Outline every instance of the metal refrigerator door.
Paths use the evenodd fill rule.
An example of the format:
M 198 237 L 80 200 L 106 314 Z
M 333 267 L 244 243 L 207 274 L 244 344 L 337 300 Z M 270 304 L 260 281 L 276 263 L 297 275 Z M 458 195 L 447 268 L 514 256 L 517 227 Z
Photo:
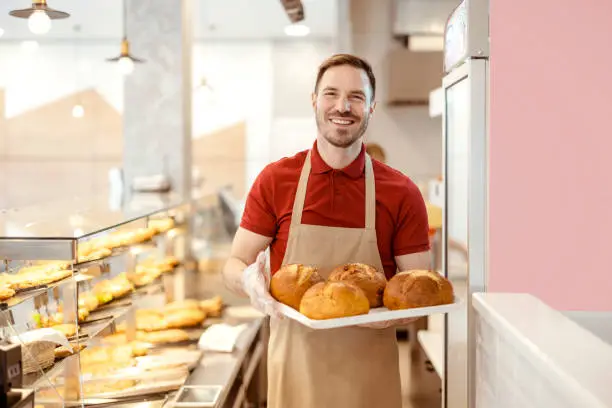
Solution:
M 446 316 L 445 333 L 445 352 L 444 399 L 446 408 L 464 408 L 473 406 L 469 401 L 473 384 L 475 361 L 471 293 L 485 291 L 486 235 L 487 147 L 487 62 L 483 60 L 469 60 L 444 78 L 445 106 L 443 118 L 444 128 L 444 169 L 445 191 L 443 242 L 443 263 L 445 275 L 451 280 L 458 296 L 465 300 L 463 308 Z

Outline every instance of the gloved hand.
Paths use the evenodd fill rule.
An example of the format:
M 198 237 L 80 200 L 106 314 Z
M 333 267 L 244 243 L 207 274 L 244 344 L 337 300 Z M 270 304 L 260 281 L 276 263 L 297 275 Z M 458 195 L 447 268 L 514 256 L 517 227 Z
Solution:
M 265 251 L 259 253 L 255 263 L 247 267 L 243 272 L 242 279 L 243 288 L 250 298 L 251 304 L 254 308 L 267 315 L 277 318 L 283 317 L 278 308 L 278 304 L 274 298 L 269 294 L 270 276 L 266 269 L 267 255 Z

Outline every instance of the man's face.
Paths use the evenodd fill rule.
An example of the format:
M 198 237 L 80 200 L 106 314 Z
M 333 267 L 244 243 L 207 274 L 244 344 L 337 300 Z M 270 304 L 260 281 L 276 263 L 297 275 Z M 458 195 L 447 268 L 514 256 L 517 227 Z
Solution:
M 313 96 L 313 105 L 315 112 L 318 131 L 329 143 L 336 147 L 345 148 L 350 146 L 361 139 L 367 128 L 370 117 L 373 112 L 375 104 L 372 100 L 372 90 L 367 75 L 363 70 L 347 65 L 343 65 L 330 68 L 325 72 L 320 81 L 317 92 Z

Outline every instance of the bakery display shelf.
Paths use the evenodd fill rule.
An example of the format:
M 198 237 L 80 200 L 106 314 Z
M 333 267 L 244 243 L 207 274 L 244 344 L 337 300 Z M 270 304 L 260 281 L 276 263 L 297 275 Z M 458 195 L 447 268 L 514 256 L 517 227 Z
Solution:
M 196 346 L 199 339 L 201 335 L 204 331 L 204 329 L 193 330 L 185 329 L 179 329 L 187 332 L 189 336 L 188 340 L 179 341 L 173 342 L 169 342 L 149 343 L 149 349 L 155 351 L 170 349 L 188 349 Z
M 78 323 L 78 328 L 76 334 L 67 337 L 67 340 L 71 343 L 82 343 L 97 337 L 101 333 L 116 323 L 116 321 L 124 317 L 132 306 L 128 307 L 118 308 L 113 311 L 113 315 L 91 321 L 82 321 Z M 49 327 L 53 329 L 53 326 Z
M 178 364 L 171 366 L 167 363 L 166 367 L 160 367 L 152 369 L 139 368 L 138 366 L 127 367 L 113 372 L 101 374 L 82 373 L 79 380 L 85 383 L 90 382 L 95 382 L 105 380 L 114 380 L 118 381 L 125 380 L 144 380 L 148 381 L 157 380 L 159 381 L 180 379 L 185 380 L 189 373 L 187 364 L 182 365 Z M 64 385 L 65 383 L 63 376 L 53 380 L 54 385 Z
M 92 239 L 103 238 L 107 235 L 119 231 L 131 230 L 135 228 L 147 228 L 154 220 L 175 219 L 181 220 L 190 214 L 191 202 L 185 202 L 181 197 L 169 195 L 161 197 L 150 205 L 132 202 L 117 206 L 109 206 L 108 196 L 94 196 L 82 199 L 61 200 L 43 205 L 11 210 L 0 212 L 0 255 L 1 259 L 20 260 L 77 260 L 80 247 Z M 160 226 L 150 226 L 158 231 L 157 236 L 165 235 L 174 229 L 165 230 Z M 141 244 L 136 241 L 134 245 Z M 129 244 L 124 246 L 133 247 Z
M 16 294 L 7 299 L 0 301 L 0 310 L 11 309 L 29 300 L 44 294 L 65 284 L 73 282 L 80 283 L 90 281 L 95 277 L 85 273 L 80 273 L 75 270 L 72 275 L 51 283 L 38 285 L 25 289 L 16 290 Z
M 90 315 L 83 321 L 88 321 L 90 317 L 97 319 L 102 318 L 98 315 L 113 315 L 117 309 L 131 306 L 138 297 L 150 296 L 164 291 L 163 282 L 159 279 L 149 284 L 136 288 L 132 292 L 125 295 L 110 302 L 100 306 L 90 313 Z
M 134 296 L 134 295 L 139 296 L 152 294 L 162 290 L 164 285 L 163 281 L 164 277 L 173 276 L 184 268 L 180 265 L 177 266 L 170 271 L 165 272 L 149 283 L 145 285 L 135 287 L 135 289 L 131 295 Z
M 72 345 L 81 344 L 88 346 L 90 341 L 112 325 L 116 319 L 126 314 L 129 308 L 125 308 L 120 315 L 114 318 L 110 318 L 105 320 L 89 324 L 80 324 L 78 330 L 78 335 L 72 336 L 67 338 Z M 23 383 L 25 387 L 33 387 L 35 388 L 44 386 L 49 378 L 53 378 L 60 377 L 63 373 L 67 358 L 57 358 L 53 366 L 52 366 L 47 369 L 33 373 L 28 374 L 23 376 Z
M 160 293 L 164 291 L 163 276 L 172 276 L 180 267 L 180 265 L 169 271 L 164 273 L 148 284 L 137 287 L 131 292 L 121 297 L 115 299 L 108 303 L 99 306 L 83 321 L 86 322 L 102 319 L 106 316 L 113 316 L 116 310 L 122 308 L 127 307 L 132 305 L 135 299 Z
M 84 406 L 94 406 L 97 408 L 105 408 L 109 407 L 116 408 L 163 408 L 167 407 L 166 403 L 169 397 L 168 392 L 162 392 L 157 394 L 153 393 L 145 396 L 136 396 L 111 399 L 101 399 L 87 398 L 80 401 L 64 401 L 60 403 L 53 401 L 44 402 L 44 408 L 81 408 Z M 41 400 L 38 398 L 36 399 L 37 405 L 41 405 Z
M 131 304 L 130 306 L 121 307 L 114 309 L 112 315 L 108 315 L 104 318 L 99 317 L 94 320 L 89 322 L 85 321 L 79 324 L 79 341 L 84 337 L 89 338 L 93 338 L 109 327 L 113 324 L 119 319 L 123 318 L 131 308 Z
M 27 301 L 42 295 L 48 294 L 53 290 L 60 287 L 65 284 L 75 282 L 73 277 L 77 274 L 72 275 L 55 282 L 43 285 L 39 285 L 30 288 L 17 291 L 15 295 L 8 299 L 0 301 L 0 310 L 11 309 Z
M 135 365 L 119 369 L 113 372 L 101 375 L 102 374 L 82 373 L 79 379 L 85 388 L 98 383 L 134 382 L 134 384 L 124 389 L 113 391 L 106 390 L 102 392 L 91 393 L 80 401 L 65 401 L 67 407 L 76 402 L 86 405 L 99 405 L 120 403 L 125 404 L 132 402 L 144 402 L 148 400 L 166 399 L 167 393 L 177 390 L 184 384 L 190 373 L 199 363 L 203 355 L 202 351 L 195 349 L 176 349 L 166 348 L 158 350 L 150 350 L 147 355 L 135 358 Z M 56 377 L 50 377 L 51 383 L 41 384 L 42 392 L 53 387 L 61 387 L 65 382 L 65 378 L 56 370 Z M 46 402 L 44 394 L 37 397 L 37 402 Z
M 156 249 L 155 243 L 153 239 L 142 242 L 119 247 L 113 249 L 109 255 L 97 259 L 93 259 L 80 262 L 76 262 L 74 267 L 78 269 L 83 269 L 103 263 L 107 262 L 114 258 L 120 257 L 130 253 L 142 253 Z
M 108 307 L 104 309 L 97 309 L 91 312 L 87 318 L 83 320 L 80 324 L 84 325 L 115 318 L 120 315 L 123 308 L 128 307 L 132 305 L 131 301 L 130 303 L 118 306 L 112 307 Z
M 172 217 L 172 213 L 182 209 L 187 212 L 189 204 L 181 196 L 173 194 L 159 194 L 154 202 L 144 204 L 134 199 L 128 202 L 111 205 L 111 201 L 106 193 L 84 197 L 52 201 L 44 204 L 8 210 L 0 213 L 0 223 L 3 227 L 0 231 L 0 236 L 13 240 L 50 239 L 72 241 L 99 235 L 129 224 L 143 220 Z
M 98 306 L 95 310 L 91 311 L 87 319 L 83 320 L 86 322 L 92 320 L 98 320 L 105 317 L 102 316 L 113 316 L 119 311 L 120 313 L 123 308 L 132 306 L 134 299 L 134 295 L 142 294 L 146 292 L 136 290 L 133 292 L 125 295 L 121 297 L 115 299 L 108 303 Z M 149 289 L 153 292 L 153 287 Z M 148 295 L 152 292 L 147 292 Z M 155 290 L 159 290 L 156 287 Z
M 115 406 L 119 402 L 125 403 L 127 401 L 139 401 L 158 398 L 162 399 L 166 398 L 167 393 L 178 390 L 184 384 L 184 379 L 170 381 L 152 381 L 147 383 L 141 384 L 119 391 L 107 392 L 88 396 L 78 401 L 73 401 L 67 400 L 63 401 L 64 407 L 71 407 L 94 406 L 98 407 L 109 406 Z M 46 405 L 50 402 L 54 402 L 37 395 L 36 400 L 37 403 Z
M 65 357 L 64 359 L 56 360 L 54 364 L 50 367 L 44 370 L 39 371 L 34 373 L 24 374 L 22 380 L 24 388 L 37 388 L 43 386 L 47 382 L 49 378 L 53 378 L 57 376 L 61 375 L 64 370 L 67 359 Z
M 23 386 L 26 388 L 38 388 L 47 386 L 49 378 L 56 378 L 62 376 L 65 371 L 66 365 L 68 358 L 74 356 L 76 353 L 67 357 L 56 358 L 55 362 L 51 367 L 34 373 L 30 373 L 23 376 Z M 77 344 L 83 344 L 86 348 L 89 342 L 88 340 L 70 341 L 73 346 Z

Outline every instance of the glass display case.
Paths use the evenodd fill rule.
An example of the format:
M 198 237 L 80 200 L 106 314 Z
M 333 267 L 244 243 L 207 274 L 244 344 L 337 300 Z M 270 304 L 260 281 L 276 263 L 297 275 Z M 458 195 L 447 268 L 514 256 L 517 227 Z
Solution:
M 163 347 L 197 340 L 203 331 L 203 321 L 221 310 L 220 299 L 214 298 L 194 303 L 186 300 L 193 266 L 190 243 L 190 226 L 193 202 L 184 203 L 172 197 L 154 198 L 117 206 L 110 205 L 106 197 L 96 197 L 90 200 L 74 200 L 54 203 L 47 206 L 3 212 L 0 216 L 0 340 L 5 344 L 21 344 L 23 388 L 34 389 L 36 405 L 45 407 L 89 405 L 141 398 L 145 395 L 176 390 L 185 382 L 190 368 L 200 357 L 198 350 Z

